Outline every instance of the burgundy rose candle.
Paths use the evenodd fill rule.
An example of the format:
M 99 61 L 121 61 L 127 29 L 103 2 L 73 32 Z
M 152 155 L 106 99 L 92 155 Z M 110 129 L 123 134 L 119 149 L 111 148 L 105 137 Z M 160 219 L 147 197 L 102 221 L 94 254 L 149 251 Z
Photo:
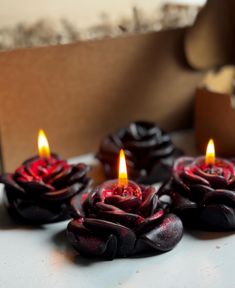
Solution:
M 195 158 L 191 157 L 182 157 L 175 161 L 173 169 L 173 175 L 171 180 L 163 185 L 159 192 L 162 195 L 166 194 L 170 196 L 171 200 L 171 207 L 173 212 L 180 216 L 184 223 L 188 226 L 204 229 L 217 230 L 228 230 L 235 229 L 235 176 L 234 163 L 226 159 L 215 157 L 214 141 L 211 139 L 208 144 L 205 158 L 204 156 Z
M 124 151 L 120 150 L 119 175 L 118 179 L 107 181 L 97 187 L 86 196 L 82 204 L 83 212 L 68 224 L 67 231 L 68 239 L 76 250 L 81 254 L 87 256 L 91 256 L 102 257 L 110 260 L 116 257 L 126 257 L 138 253 L 146 251 L 166 251 L 170 250 L 180 241 L 183 231 L 182 223 L 180 219 L 173 214 L 168 214 L 164 204 L 158 198 L 157 190 L 152 186 L 147 187 L 128 180 Z
M 5 184 L 5 195 L 7 207 L 11 215 L 18 220 L 32 224 L 41 224 L 64 220 L 70 218 L 72 214 L 77 213 L 77 209 L 74 204 L 79 193 L 86 189 L 90 181 L 86 174 L 90 168 L 82 163 L 71 165 L 66 161 L 61 159 L 55 154 L 50 154 L 49 144 L 43 130 L 40 130 L 38 140 L 39 155 L 27 160 L 13 173 L 8 173 L 1 175 L 0 182 Z
M 149 185 L 153 184 L 157 182 L 162 182 L 168 180 L 171 176 L 172 167 L 175 159 L 183 155 L 182 151 L 175 146 L 171 139 L 170 135 L 158 127 L 155 123 L 146 121 L 136 121 L 129 124 L 129 125 L 107 135 L 103 138 L 100 144 L 97 156 L 103 166 L 105 174 L 108 179 L 113 179 L 116 175 L 116 160 L 118 157 L 119 152 L 122 147 L 125 151 L 129 178 L 138 183 Z

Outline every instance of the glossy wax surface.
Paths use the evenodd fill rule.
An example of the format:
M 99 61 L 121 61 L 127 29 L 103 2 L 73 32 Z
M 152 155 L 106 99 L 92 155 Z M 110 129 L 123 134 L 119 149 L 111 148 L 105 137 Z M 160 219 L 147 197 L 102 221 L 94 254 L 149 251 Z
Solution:
M 111 262 L 107 261 L 95 261 L 78 256 L 70 246 L 66 244 L 64 232 L 67 222 L 47 225 L 42 228 L 34 229 L 16 225 L 10 221 L 8 215 L 0 201 L 0 287 L 20 288 L 27 287 L 39 288 L 43 287 L 72 288 L 108 288 L 112 287 L 133 288 L 141 288 L 145 287 L 152 288 L 160 287 L 169 288 L 205 288 L 209 287 L 218 288 L 228 288 L 235 287 L 234 271 L 235 263 L 235 257 L 233 252 L 235 248 L 235 234 L 230 233 L 192 232 L 185 232 L 182 241 L 170 252 L 155 256 L 138 258 L 116 259 Z M 90 156 L 83 158 L 87 162 L 93 162 L 93 158 Z

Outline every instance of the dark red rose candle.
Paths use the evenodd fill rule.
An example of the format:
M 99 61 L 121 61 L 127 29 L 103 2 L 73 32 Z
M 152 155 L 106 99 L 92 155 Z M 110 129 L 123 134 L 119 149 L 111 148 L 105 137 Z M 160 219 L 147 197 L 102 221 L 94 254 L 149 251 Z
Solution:
M 0 182 L 5 184 L 5 196 L 8 209 L 11 215 L 18 220 L 32 224 L 41 224 L 59 221 L 71 218 L 71 214 L 76 214 L 76 208 L 73 204 L 80 193 L 86 189 L 90 181 L 86 174 L 90 168 L 82 163 L 71 165 L 66 161 L 61 159 L 55 154 L 50 154 L 49 146 L 46 138 L 44 132 L 40 130 L 38 139 L 39 155 L 27 160 L 13 173 L 8 173 L 1 175 Z
M 128 126 L 106 136 L 102 139 L 97 156 L 97 157 L 103 165 L 106 176 L 109 180 L 115 178 L 116 174 L 116 162 L 120 149 L 124 149 L 126 155 L 128 172 L 129 178 L 139 183 L 146 184 L 151 184 L 168 180 L 170 177 L 174 160 L 183 154 L 173 143 L 169 134 L 160 129 L 155 123 L 144 121 L 137 121 L 129 124 Z
M 182 236 L 183 230 L 182 222 L 176 215 L 167 213 L 164 203 L 159 201 L 157 192 L 155 188 L 150 186 L 148 187 L 136 184 L 137 183 L 128 180 L 123 149 L 120 153 L 119 170 L 119 179 L 107 181 L 97 187 L 87 195 L 82 204 L 83 210 L 83 215 L 78 216 L 68 224 L 67 231 L 68 239 L 76 250 L 81 254 L 85 256 L 91 256 L 102 257 L 111 260 L 116 257 L 125 257 L 147 251 L 156 251 L 164 252 L 172 249 L 180 240 Z
M 224 159 L 215 157 L 215 152 L 213 140 L 209 140 L 206 157 L 199 157 L 195 158 L 191 157 L 182 157 L 177 160 L 176 161 L 173 168 L 173 176 L 171 180 L 163 185 L 159 192 L 162 195 L 166 194 L 170 196 L 171 200 L 171 207 L 173 212 L 180 216 L 184 223 L 188 226 L 204 229 L 217 230 L 231 230 L 235 229 L 235 177 L 234 162 Z

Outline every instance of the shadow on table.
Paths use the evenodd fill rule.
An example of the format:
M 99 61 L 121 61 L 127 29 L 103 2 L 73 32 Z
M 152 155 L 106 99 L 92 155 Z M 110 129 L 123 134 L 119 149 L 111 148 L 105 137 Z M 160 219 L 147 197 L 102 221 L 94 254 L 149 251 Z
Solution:
M 190 235 L 193 238 L 204 241 L 217 239 L 229 237 L 233 235 L 234 235 L 234 231 L 223 231 L 219 232 L 215 231 L 209 231 L 191 230 L 187 230 L 183 233 Z

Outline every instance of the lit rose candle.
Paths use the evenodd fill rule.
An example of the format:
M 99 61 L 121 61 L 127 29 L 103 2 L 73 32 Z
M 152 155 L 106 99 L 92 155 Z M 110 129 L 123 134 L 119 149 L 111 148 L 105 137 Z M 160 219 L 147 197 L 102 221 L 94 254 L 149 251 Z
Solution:
M 182 224 L 179 218 L 173 214 L 168 214 L 163 203 L 159 202 L 157 190 L 151 186 L 146 187 L 138 184 L 132 181 L 128 180 L 124 151 L 121 149 L 119 160 L 119 178 L 105 182 L 86 195 L 83 205 L 83 211 L 82 216 L 75 219 L 70 222 L 67 229 L 68 238 L 72 245 L 80 254 L 85 255 L 100 256 L 109 259 L 116 257 L 125 257 L 148 250 L 157 251 L 167 251 L 173 248 L 180 240 L 182 236 L 183 230 Z
M 206 152 L 206 156 L 196 157 L 182 157 L 177 160 L 176 161 L 173 168 L 173 177 L 168 183 L 164 184 L 160 190 L 160 194 L 162 195 L 166 194 L 170 196 L 172 201 L 171 207 L 174 212 L 181 217 L 186 225 L 204 229 L 223 230 L 228 230 L 235 229 L 235 176 L 234 163 L 227 159 L 220 158 L 215 156 L 215 149 L 213 140 L 211 139 L 208 144 Z
M 89 169 L 85 164 L 81 164 L 70 165 L 67 161 L 59 159 L 59 156 L 50 152 L 48 141 L 43 130 L 40 130 L 38 137 L 38 155 L 27 160 L 13 173 L 8 173 L 1 175 L 0 182 L 5 184 L 5 193 L 7 202 L 7 206 L 11 215 L 12 215 L 18 220 L 32 224 L 40 224 L 64 220 L 71 217 L 70 214 L 75 212 L 76 208 L 71 203 L 80 193 L 86 189 L 90 181 L 86 174 Z

